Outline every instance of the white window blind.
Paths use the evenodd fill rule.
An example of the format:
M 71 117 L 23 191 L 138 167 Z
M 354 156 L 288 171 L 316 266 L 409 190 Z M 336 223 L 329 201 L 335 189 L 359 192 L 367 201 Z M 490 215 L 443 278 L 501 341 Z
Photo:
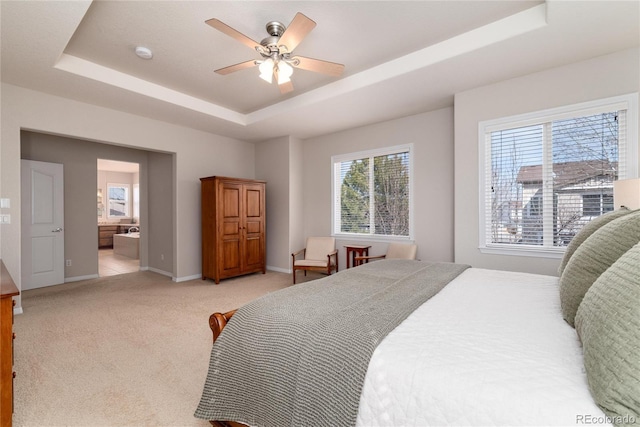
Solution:
M 332 157 L 333 171 L 333 235 L 378 236 L 411 237 L 411 145 L 403 145 L 380 150 L 374 150 Z
M 637 159 L 628 159 L 628 103 L 605 103 L 579 109 L 569 107 L 551 114 L 542 113 L 537 117 L 531 115 L 510 121 L 486 122 L 481 124 L 481 136 L 484 140 L 484 162 L 481 197 L 481 248 L 495 248 L 531 251 L 544 250 L 561 253 L 578 231 L 594 218 L 613 209 L 613 181 L 628 177 L 627 165 L 637 163 Z

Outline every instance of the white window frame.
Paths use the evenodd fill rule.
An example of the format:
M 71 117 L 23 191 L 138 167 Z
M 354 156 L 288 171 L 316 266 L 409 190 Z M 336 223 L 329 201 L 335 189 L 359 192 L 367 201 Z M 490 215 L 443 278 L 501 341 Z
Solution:
M 133 191 L 132 195 L 133 203 L 133 207 L 132 218 L 139 218 L 140 216 L 140 188 L 139 183 L 135 183 L 137 184 L 133 184 Z
M 391 241 L 414 241 L 414 205 L 413 201 L 414 179 L 413 143 L 409 143 L 395 146 L 331 156 L 331 177 L 332 199 L 331 206 L 332 228 L 332 237 L 353 240 L 380 241 L 384 242 Z M 409 152 L 409 236 L 398 236 L 357 233 L 348 233 L 340 231 L 341 225 L 338 198 L 341 193 L 341 183 L 339 179 L 339 166 L 342 162 L 387 155 L 400 153 L 401 152 Z
M 480 122 L 478 128 L 479 154 L 479 249 L 481 253 L 501 255 L 511 255 L 550 258 L 561 258 L 567 248 L 561 247 L 515 245 L 492 243 L 487 225 L 486 183 L 491 181 L 485 165 L 491 164 L 491 145 L 490 136 L 491 132 L 543 123 L 547 122 L 600 113 L 605 110 L 627 110 L 625 128 L 625 141 L 619 148 L 619 157 L 624 160 L 624 164 L 620 164 L 620 171 L 618 179 L 638 178 L 638 93 L 624 95 L 597 100 L 518 115 Z
M 106 204 L 107 218 L 112 219 L 122 219 L 131 218 L 131 188 L 130 184 L 108 183 L 107 182 Z M 126 212 L 124 216 L 111 215 L 110 211 L 110 204 L 109 189 L 112 188 L 118 188 L 116 187 L 126 188 L 127 198 L 125 201 L 125 208 Z

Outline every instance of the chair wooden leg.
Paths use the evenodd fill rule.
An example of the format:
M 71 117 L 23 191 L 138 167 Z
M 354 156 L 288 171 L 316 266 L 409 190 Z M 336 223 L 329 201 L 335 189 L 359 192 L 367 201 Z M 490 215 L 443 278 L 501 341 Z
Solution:
M 293 279 L 293 284 L 296 284 L 296 271 L 294 268 L 292 273 Z

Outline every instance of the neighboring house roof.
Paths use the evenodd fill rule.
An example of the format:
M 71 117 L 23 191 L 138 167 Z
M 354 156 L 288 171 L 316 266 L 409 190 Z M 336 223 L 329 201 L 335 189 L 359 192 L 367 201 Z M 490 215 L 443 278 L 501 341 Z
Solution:
M 606 160 L 592 160 L 558 163 L 554 163 L 553 168 L 554 178 L 554 187 L 563 187 L 600 176 L 609 176 L 614 177 L 617 175 L 618 163 L 610 161 Z M 516 181 L 523 184 L 542 184 L 542 165 L 521 166 Z

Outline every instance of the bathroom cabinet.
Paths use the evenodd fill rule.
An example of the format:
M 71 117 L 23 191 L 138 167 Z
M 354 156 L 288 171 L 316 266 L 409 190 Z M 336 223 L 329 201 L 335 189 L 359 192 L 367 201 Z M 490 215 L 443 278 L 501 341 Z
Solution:
M 113 235 L 120 233 L 120 225 L 98 225 L 99 233 L 99 248 L 108 247 L 113 247 Z
M 114 244 L 114 235 L 119 234 L 128 233 L 130 228 L 135 227 L 139 230 L 139 224 L 109 224 L 105 225 L 100 223 L 98 226 L 98 230 L 99 248 L 113 248 Z
M 218 284 L 223 279 L 256 272 L 266 273 L 265 210 L 265 191 L 266 183 L 262 181 L 214 176 L 201 178 L 202 242 L 202 279 L 212 279 Z

